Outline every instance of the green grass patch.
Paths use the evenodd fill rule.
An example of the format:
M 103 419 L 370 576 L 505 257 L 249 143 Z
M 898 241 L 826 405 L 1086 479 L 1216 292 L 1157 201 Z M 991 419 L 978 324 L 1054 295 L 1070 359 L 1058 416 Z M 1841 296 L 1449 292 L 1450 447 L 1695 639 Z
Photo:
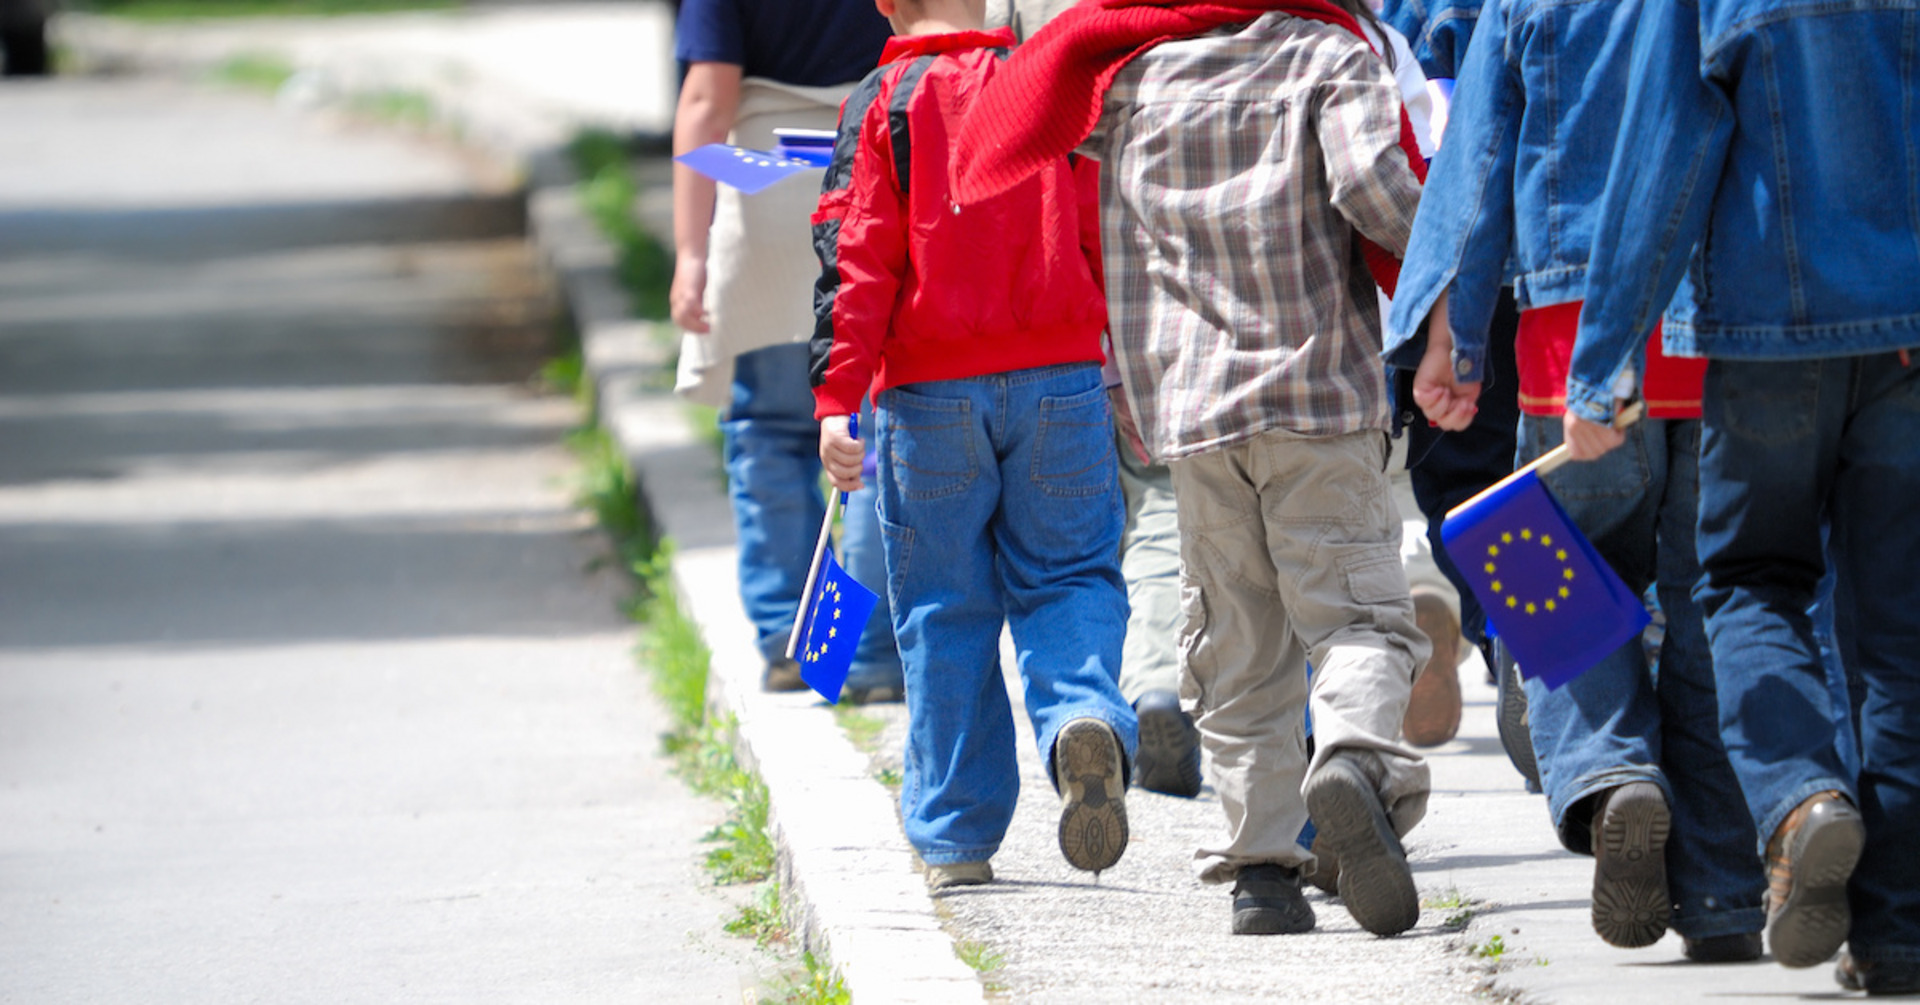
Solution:
M 798 979 L 784 978 L 774 991 L 782 1005 L 851 1005 L 852 998 L 839 971 L 824 958 L 810 952 L 803 954 L 802 961 L 806 974 Z
M 865 753 L 871 753 L 877 748 L 879 739 L 887 727 L 885 720 L 867 713 L 858 706 L 846 705 L 834 705 L 833 716 L 838 726 L 843 730 L 855 747 Z
M 439 116 L 433 100 L 423 93 L 403 90 L 386 90 L 350 96 L 346 103 L 347 110 L 356 115 L 417 130 L 424 130 L 432 126 Z
M 452 10 L 462 6 L 457 0 L 92 0 L 75 4 L 76 9 L 137 21 L 168 21 L 202 19 L 333 16 L 410 11 Z
M 787 940 L 787 933 L 780 905 L 780 891 L 777 883 L 767 882 L 758 889 L 751 900 L 740 908 L 735 918 L 724 925 L 725 931 L 737 936 L 752 939 L 762 948 Z
M 593 420 L 567 433 L 566 441 L 579 463 L 574 489 L 574 503 L 591 513 L 613 541 L 616 558 L 621 568 L 630 570 L 645 583 L 649 574 L 649 565 L 657 551 L 650 521 L 639 504 L 638 484 L 621 448 L 612 435 Z
M 903 783 L 903 776 L 901 770 L 887 766 L 875 772 L 874 776 L 875 780 L 888 787 L 894 789 L 900 788 Z
M 1000 969 L 1005 961 L 1002 954 L 983 943 L 973 940 L 963 940 L 955 944 L 954 953 L 964 963 L 976 972 L 987 973 Z
M 294 67 L 282 58 L 271 54 L 241 54 L 230 58 L 213 69 L 209 76 L 213 83 L 267 93 L 277 92 L 296 72 Z
M 616 249 L 618 276 L 634 299 L 637 317 L 661 321 L 669 317 L 668 292 L 672 276 L 673 259 L 667 247 L 640 227 L 633 208 L 638 193 L 631 168 L 631 156 L 625 144 L 614 134 L 602 131 L 586 131 L 575 137 L 569 148 L 575 167 L 583 180 L 579 188 L 581 205 Z
M 1471 955 L 1484 959 L 1495 961 L 1500 960 L 1508 950 L 1501 935 L 1494 935 L 1485 942 L 1477 945 L 1469 950 Z

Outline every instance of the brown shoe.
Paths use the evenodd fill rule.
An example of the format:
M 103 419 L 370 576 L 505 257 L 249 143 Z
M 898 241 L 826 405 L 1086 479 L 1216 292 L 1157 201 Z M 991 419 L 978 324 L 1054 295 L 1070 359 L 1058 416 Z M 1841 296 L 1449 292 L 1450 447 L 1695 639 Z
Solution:
M 1788 815 L 1768 841 L 1766 856 L 1769 882 L 1766 937 L 1775 960 L 1786 967 L 1801 968 L 1818 965 L 1835 955 L 1847 937 L 1851 922 L 1846 885 L 1862 853 L 1865 836 L 1864 824 L 1858 810 L 1838 791 L 1822 791 L 1807 798 Z
M 1461 633 L 1458 621 L 1442 598 L 1428 590 L 1419 590 L 1413 596 L 1417 625 L 1431 642 L 1431 656 L 1415 680 L 1403 719 L 1402 733 L 1409 744 L 1428 748 L 1447 742 L 1457 736 L 1462 714 L 1462 698 L 1457 669 Z
M 964 862 L 928 866 L 925 877 L 929 892 L 936 892 L 957 887 L 989 884 L 994 879 L 990 863 L 984 861 Z

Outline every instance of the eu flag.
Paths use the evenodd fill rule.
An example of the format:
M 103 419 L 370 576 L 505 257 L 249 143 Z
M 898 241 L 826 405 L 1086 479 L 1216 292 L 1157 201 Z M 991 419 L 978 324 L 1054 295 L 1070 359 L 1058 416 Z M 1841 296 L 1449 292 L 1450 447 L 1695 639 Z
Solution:
M 841 508 L 847 503 L 847 492 L 829 493 L 829 502 L 817 542 L 806 589 L 788 645 L 787 656 L 799 662 L 802 680 L 832 704 L 837 702 L 858 647 L 858 643 L 879 596 L 850 576 L 839 564 L 833 549 L 831 530 Z M 858 414 L 849 416 L 848 435 L 858 438 Z
M 1525 469 L 1450 512 L 1441 531 L 1444 545 L 1522 671 L 1556 688 L 1577 676 L 1622 645 L 1639 636 L 1650 619 L 1639 597 L 1627 588 L 1574 525 L 1533 470 Z
M 791 175 L 819 167 L 813 158 L 801 159 L 713 142 L 678 156 L 674 160 L 715 181 L 740 190 L 743 194 L 752 195 Z
M 792 656 L 799 663 L 802 680 L 830 702 L 837 702 L 864 629 L 877 602 L 877 595 L 847 574 L 829 546 L 823 553 L 812 588 L 799 614 Z

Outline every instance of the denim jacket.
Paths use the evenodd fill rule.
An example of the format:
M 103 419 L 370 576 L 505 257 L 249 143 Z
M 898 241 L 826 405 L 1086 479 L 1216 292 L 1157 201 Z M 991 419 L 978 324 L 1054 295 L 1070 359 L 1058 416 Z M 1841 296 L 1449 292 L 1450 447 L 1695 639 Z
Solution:
M 1481 380 L 1488 331 L 1502 284 L 1509 282 L 1522 309 L 1577 301 L 1586 294 L 1588 257 L 1613 154 L 1634 34 L 1633 5 L 1613 0 L 1490 0 L 1482 11 L 1457 82 L 1447 132 L 1427 181 L 1387 330 L 1388 359 L 1401 367 L 1418 366 L 1421 326 L 1442 291 L 1450 289 L 1449 315 L 1454 337 L 1454 371 L 1462 381 Z
M 1594 243 L 1586 301 L 1568 387 L 1568 409 L 1597 422 L 1612 412 L 1611 382 L 1668 302 L 1664 345 L 1671 354 L 1778 360 L 1858 355 L 1920 345 L 1920 48 L 1920 0 L 1629 0 L 1640 19 L 1618 145 Z
M 1380 9 L 1380 19 L 1407 38 L 1427 78 L 1456 78 L 1484 0 L 1385 0 Z

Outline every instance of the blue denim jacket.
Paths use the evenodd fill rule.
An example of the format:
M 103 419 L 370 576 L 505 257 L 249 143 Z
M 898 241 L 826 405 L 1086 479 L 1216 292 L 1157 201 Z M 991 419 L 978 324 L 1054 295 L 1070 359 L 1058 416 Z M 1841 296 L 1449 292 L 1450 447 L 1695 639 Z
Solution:
M 1419 364 L 1421 324 L 1443 290 L 1448 290 L 1456 376 L 1468 381 L 1481 380 L 1487 333 L 1502 284 L 1509 282 L 1522 309 L 1580 300 L 1586 293 L 1588 259 L 1618 129 L 1635 26 L 1633 5 L 1613 0 L 1494 0 L 1486 4 L 1460 70 L 1445 138 L 1430 170 L 1384 341 L 1389 360 L 1406 368 Z
M 1664 343 L 1670 353 L 1744 359 L 1791 359 L 1858 355 L 1920 345 L 1920 79 L 1920 0 L 1628 0 L 1640 19 L 1617 149 L 1594 243 L 1587 296 L 1569 381 L 1568 408 L 1588 420 L 1603 420 L 1612 412 L 1611 382 L 1669 300 Z
M 1380 19 L 1407 38 L 1427 78 L 1456 78 L 1484 0 L 1385 0 L 1380 9 Z

